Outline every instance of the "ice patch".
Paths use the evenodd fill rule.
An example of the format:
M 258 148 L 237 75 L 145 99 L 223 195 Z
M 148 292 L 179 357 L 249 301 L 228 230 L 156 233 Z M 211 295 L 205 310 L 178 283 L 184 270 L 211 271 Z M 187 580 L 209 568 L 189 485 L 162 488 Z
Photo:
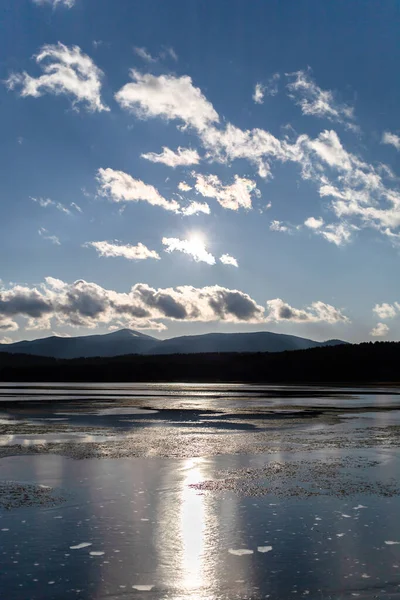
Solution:
M 340 533 L 335 535 L 338 537 L 342 537 L 346 534 L 344 533 Z
M 90 554 L 92 556 L 101 556 L 105 554 L 105 552 L 103 551 L 90 551 L 89 555 Z
M 399 545 L 400 543 L 399 541 L 385 541 L 384 543 L 387 545 Z
M 353 511 L 354 510 L 364 509 L 368 507 L 360 504 L 357 506 L 353 507 Z
M 352 518 L 351 515 L 349 515 L 342 513 L 341 516 L 345 518 Z
M 364 573 L 361 577 L 365 579 L 370 578 L 370 576 L 368 574 Z
M 238 556 L 249 555 L 254 553 L 254 551 L 250 549 L 235 549 L 231 548 L 227 551 L 231 554 Z
M 266 553 L 272 551 L 272 546 L 258 546 L 257 549 L 258 552 L 262 553 Z
M 7 528 L 2 528 L 1 530 L 2 532 L 6 532 L 10 530 Z
M 74 546 L 70 546 L 70 549 L 75 550 L 80 549 L 91 546 L 92 544 L 93 543 L 84 542 Z
M 132 588 L 138 591 L 150 591 L 153 589 L 154 585 L 133 585 Z
M 116 407 L 114 408 L 100 409 L 97 413 L 97 415 L 131 415 L 150 414 L 154 414 L 160 411 L 152 409 L 147 409 L 136 407 Z

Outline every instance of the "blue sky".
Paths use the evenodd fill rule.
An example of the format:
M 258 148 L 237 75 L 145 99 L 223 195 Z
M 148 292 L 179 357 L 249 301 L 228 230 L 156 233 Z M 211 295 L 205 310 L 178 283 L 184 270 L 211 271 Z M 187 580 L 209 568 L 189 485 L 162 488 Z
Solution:
M 320 339 L 339 338 L 354 341 L 399 338 L 400 314 L 398 273 L 400 234 L 400 129 L 398 115 L 400 87 L 396 74 L 400 58 L 398 2 L 390 1 L 282 2 L 121 0 L 5 0 L 0 9 L 0 115 L 2 135 L 0 141 L 0 340 L 7 342 L 51 335 L 75 335 L 131 327 L 162 337 L 207 332 L 270 330 Z

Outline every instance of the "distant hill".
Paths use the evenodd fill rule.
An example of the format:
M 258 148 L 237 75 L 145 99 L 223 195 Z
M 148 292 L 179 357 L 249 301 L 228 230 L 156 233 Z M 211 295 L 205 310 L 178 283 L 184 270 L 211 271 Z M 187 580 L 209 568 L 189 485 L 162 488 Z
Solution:
M 31 341 L 23 341 L 10 344 L 0 344 L 0 352 L 5 352 L 14 354 L 19 353 L 57 358 L 63 358 L 68 359 L 72 358 L 99 357 L 108 357 L 127 354 L 143 354 L 159 341 L 157 339 L 139 332 L 127 329 L 123 329 L 109 334 L 72 337 L 68 338 L 55 336 Z
M 279 352 L 297 350 L 323 346 L 328 345 L 336 345 L 346 343 L 338 340 L 331 340 L 324 342 L 318 342 L 308 339 L 295 336 L 268 332 L 252 332 L 250 333 L 214 333 L 199 335 L 177 337 L 161 341 L 147 352 L 147 354 L 183 354 L 223 352 Z
M 339 340 L 329 340 L 325 342 L 318 342 L 304 338 L 288 335 L 265 332 L 237 333 L 214 333 L 199 335 L 177 337 L 165 340 L 160 340 L 151 336 L 129 329 L 124 329 L 112 333 L 101 335 L 80 336 L 67 338 L 54 336 L 31 341 L 23 341 L 10 344 L 0 344 L 0 352 L 24 354 L 66 359 L 75 358 L 102 357 L 110 357 L 131 354 L 177 354 L 241 352 L 279 352 L 347 343 Z

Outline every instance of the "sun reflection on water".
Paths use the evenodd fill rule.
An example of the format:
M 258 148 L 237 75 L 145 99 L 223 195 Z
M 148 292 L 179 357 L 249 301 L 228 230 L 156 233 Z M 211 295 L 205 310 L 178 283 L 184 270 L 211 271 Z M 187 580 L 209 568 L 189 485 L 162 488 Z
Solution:
M 188 472 L 182 482 L 180 508 L 180 515 L 179 513 L 182 545 L 182 550 L 181 565 L 183 577 L 182 586 L 187 589 L 197 589 L 203 586 L 204 568 L 204 552 L 205 516 L 204 496 L 200 494 L 189 486 L 199 481 L 203 478 L 202 467 L 204 459 L 198 458 L 187 460 L 183 470 Z

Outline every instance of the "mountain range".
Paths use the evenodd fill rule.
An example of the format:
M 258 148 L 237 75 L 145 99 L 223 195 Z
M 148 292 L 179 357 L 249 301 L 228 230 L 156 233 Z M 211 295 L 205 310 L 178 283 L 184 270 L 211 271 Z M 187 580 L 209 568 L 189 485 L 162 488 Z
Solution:
M 129 329 L 123 329 L 108 334 L 71 337 L 63 337 L 53 336 L 46 338 L 29 341 L 22 341 L 9 344 L 0 344 L 0 351 L 15 354 L 27 354 L 64 359 L 95 357 L 110 357 L 130 354 L 153 355 L 207 353 L 244 352 L 279 352 L 343 344 L 347 343 L 336 339 L 320 342 L 295 336 L 268 332 L 233 333 L 213 333 L 198 335 L 176 337 L 164 340 L 160 340 L 151 336 Z

